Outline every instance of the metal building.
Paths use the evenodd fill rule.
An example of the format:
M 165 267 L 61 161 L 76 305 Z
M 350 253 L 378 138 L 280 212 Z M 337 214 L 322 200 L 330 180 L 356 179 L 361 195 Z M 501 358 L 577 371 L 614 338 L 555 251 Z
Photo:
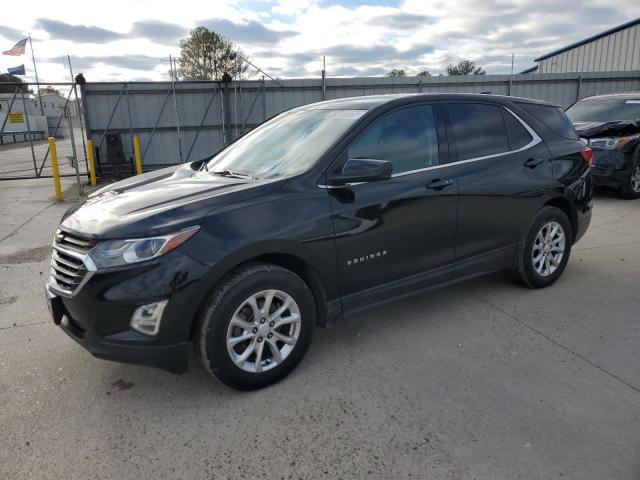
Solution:
M 640 17 L 575 43 L 536 58 L 537 65 L 521 73 L 552 73 L 624 71 L 640 70 Z

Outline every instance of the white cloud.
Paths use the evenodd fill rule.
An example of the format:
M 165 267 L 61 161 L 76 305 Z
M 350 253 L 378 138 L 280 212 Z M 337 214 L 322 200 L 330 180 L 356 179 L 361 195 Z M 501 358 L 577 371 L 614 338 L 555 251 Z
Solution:
M 278 0 L 272 8 L 272 12 L 277 14 L 291 16 L 295 16 L 305 12 L 308 8 L 317 3 L 317 1 L 313 0 Z
M 279 76 L 319 76 L 322 54 L 326 54 L 328 74 L 377 74 L 398 67 L 413 73 L 425 69 L 435 73 L 443 72 L 447 64 L 468 58 L 476 61 L 491 73 L 509 72 L 511 52 L 516 54 L 516 70 L 530 66 L 536 57 L 640 15 L 640 3 L 620 0 L 438 0 L 431 2 L 423 0 L 372 0 L 369 6 L 365 0 L 246 0 L 214 1 L 203 4 L 201 0 L 181 0 L 179 4 L 146 0 L 113 0 L 97 9 L 76 8 L 72 2 L 57 2 L 55 10 L 45 0 L 32 0 L 28 9 L 4 9 L 0 36 L 0 50 L 8 49 L 23 35 L 32 32 L 41 81 L 68 81 L 68 72 L 62 61 L 68 53 L 89 80 L 130 80 L 136 78 L 167 79 L 168 65 L 161 60 L 180 53 L 176 40 L 190 28 L 209 22 L 224 28 L 226 34 L 249 54 L 255 63 Z M 31 74 L 30 54 L 20 57 L 0 56 L 0 70 L 24 63 Z

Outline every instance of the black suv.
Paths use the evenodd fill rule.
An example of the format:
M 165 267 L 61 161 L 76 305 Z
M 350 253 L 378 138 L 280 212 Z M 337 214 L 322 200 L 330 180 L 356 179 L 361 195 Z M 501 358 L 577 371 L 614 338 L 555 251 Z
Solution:
M 566 112 L 583 141 L 593 150 L 593 177 L 595 186 L 605 186 L 615 188 L 624 197 L 632 199 L 640 198 L 640 93 L 635 92 L 587 97 L 573 104 Z
M 579 140 L 572 125 L 558 106 L 520 98 L 469 94 L 371 96 L 336 100 L 299 107 L 275 116 L 211 158 L 148 173 L 107 186 L 67 212 L 55 236 L 47 296 L 55 323 L 97 357 L 159 367 L 176 372 L 186 370 L 189 346 L 193 344 L 205 368 L 227 385 L 242 389 L 258 388 L 281 379 L 299 363 L 309 346 L 315 325 L 327 325 L 347 313 L 407 295 L 498 270 L 511 269 L 520 283 L 531 288 L 545 287 L 556 281 L 566 267 L 573 244 L 585 233 L 591 218 L 590 150 Z

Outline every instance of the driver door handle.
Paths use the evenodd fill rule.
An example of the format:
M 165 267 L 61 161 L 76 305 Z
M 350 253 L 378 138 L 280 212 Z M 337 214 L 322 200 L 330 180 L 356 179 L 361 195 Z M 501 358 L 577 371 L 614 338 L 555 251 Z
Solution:
M 529 168 L 534 168 L 543 162 L 543 160 L 538 158 L 535 159 L 531 158 L 533 159 L 529 159 L 524 162 L 524 166 L 528 167 Z
M 435 179 L 428 183 L 426 187 L 427 189 L 439 191 L 443 189 L 452 185 L 453 185 L 453 181 L 449 179 L 441 180 L 443 179 Z

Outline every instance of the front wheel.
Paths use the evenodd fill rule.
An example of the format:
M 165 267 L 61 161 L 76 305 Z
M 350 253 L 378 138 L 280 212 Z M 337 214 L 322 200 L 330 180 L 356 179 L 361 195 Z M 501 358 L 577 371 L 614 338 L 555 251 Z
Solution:
M 201 361 L 207 370 L 225 385 L 242 390 L 258 389 L 279 381 L 294 369 L 304 356 L 310 344 L 316 319 L 316 310 L 313 296 L 306 284 L 297 274 L 276 265 L 257 263 L 240 268 L 227 277 L 212 293 L 206 306 L 200 313 L 196 327 L 194 342 Z
M 526 236 L 518 245 L 514 262 L 513 272 L 518 282 L 530 288 L 541 288 L 551 285 L 561 276 L 567 264 L 573 242 L 571 226 L 566 214 L 561 210 L 555 207 L 548 206 L 543 208 L 539 211 L 530 225 Z

